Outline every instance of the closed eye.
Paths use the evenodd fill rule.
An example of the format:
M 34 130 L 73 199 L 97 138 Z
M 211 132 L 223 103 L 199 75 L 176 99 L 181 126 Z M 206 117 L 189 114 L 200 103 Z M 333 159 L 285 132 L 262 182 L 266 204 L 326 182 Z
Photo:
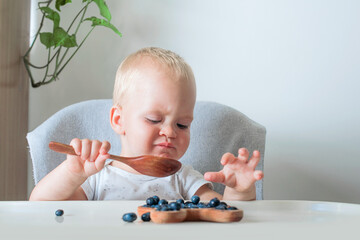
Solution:
M 161 120 L 157 120 L 146 118 L 147 121 L 151 123 L 156 124 L 161 122 Z
M 177 126 L 181 129 L 188 129 L 188 126 L 187 125 L 179 124 L 178 122 Z

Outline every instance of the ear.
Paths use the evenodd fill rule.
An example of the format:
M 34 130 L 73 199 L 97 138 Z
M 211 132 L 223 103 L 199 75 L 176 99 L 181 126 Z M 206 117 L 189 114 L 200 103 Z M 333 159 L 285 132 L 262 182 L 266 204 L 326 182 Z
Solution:
M 110 121 L 112 128 L 116 133 L 120 135 L 124 135 L 125 133 L 124 128 L 122 122 L 122 107 L 113 105 L 110 111 Z

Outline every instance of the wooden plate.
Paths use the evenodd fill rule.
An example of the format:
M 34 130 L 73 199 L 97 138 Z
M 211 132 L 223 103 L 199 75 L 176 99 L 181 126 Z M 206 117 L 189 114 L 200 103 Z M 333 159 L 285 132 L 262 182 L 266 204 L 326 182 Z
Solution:
M 213 208 L 197 208 L 193 209 L 189 208 L 181 209 L 178 211 L 158 211 L 153 208 L 139 206 L 137 210 L 140 217 L 145 213 L 150 212 L 150 217 L 152 222 L 159 223 L 174 223 L 186 221 L 204 221 L 225 223 L 228 222 L 237 222 L 241 220 L 243 216 L 243 211 L 238 209 L 234 210 L 220 210 Z

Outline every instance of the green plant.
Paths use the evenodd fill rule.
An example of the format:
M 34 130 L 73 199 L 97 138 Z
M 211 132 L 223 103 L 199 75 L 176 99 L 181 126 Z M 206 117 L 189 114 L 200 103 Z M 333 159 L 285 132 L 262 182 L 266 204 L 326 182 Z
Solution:
M 76 15 L 66 31 L 60 25 L 60 7 L 72 2 L 69 0 L 55 0 L 55 10 L 49 7 L 53 0 L 48 0 L 50 1 L 38 2 L 39 10 L 43 13 L 39 28 L 29 48 L 23 57 L 23 60 L 31 82 L 31 86 L 35 88 L 49 83 L 57 79 L 62 71 L 81 47 L 96 26 L 103 26 L 112 29 L 116 34 L 121 35 L 117 28 L 110 23 L 111 15 L 109 10 L 104 0 L 82 0 L 83 5 L 80 11 Z M 38 39 L 47 48 L 47 60 L 43 66 L 37 66 L 30 62 L 29 55 L 35 43 Z M 90 22 L 92 23 L 89 31 L 78 45 L 77 35 L 79 28 L 86 22 Z M 96 4 L 100 11 L 100 15 L 104 18 L 98 18 L 93 16 L 85 18 L 85 14 L 90 4 Z M 53 22 L 53 32 L 42 32 L 45 18 Z M 40 81 L 36 82 L 33 77 L 32 72 L 33 68 L 43 72 L 43 77 Z

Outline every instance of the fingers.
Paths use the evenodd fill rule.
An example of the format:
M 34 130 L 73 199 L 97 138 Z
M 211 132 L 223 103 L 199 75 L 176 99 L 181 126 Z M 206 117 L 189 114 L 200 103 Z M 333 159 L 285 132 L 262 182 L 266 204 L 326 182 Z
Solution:
M 91 141 L 88 139 L 84 139 L 82 140 L 81 157 L 84 161 L 85 160 L 89 159 L 91 151 Z
M 91 153 L 89 159 L 92 162 L 96 160 L 99 155 L 101 146 L 103 144 L 99 141 L 97 140 L 93 140 L 95 141 L 92 141 L 91 148 Z
M 251 169 L 255 169 L 259 162 L 261 158 L 260 152 L 256 150 L 253 153 L 253 154 L 250 160 L 249 161 L 248 165 Z
M 77 155 L 81 155 L 81 140 L 77 138 L 75 138 L 71 140 L 70 144 L 74 149 L 74 150 Z
M 214 182 L 218 182 L 221 183 L 225 181 L 225 175 L 220 172 L 206 172 L 204 175 L 204 179 L 208 181 Z
M 253 175 L 256 181 L 261 180 L 264 176 L 263 172 L 259 170 L 255 170 Z
M 110 159 L 110 154 L 107 152 L 109 151 L 111 146 L 109 142 L 105 141 L 104 140 L 101 144 L 101 146 L 99 152 L 100 153 L 95 163 L 97 168 L 100 169 L 102 169 L 104 166 L 105 162 L 109 157 Z
M 221 163 L 222 165 L 226 165 L 230 163 L 234 162 L 235 158 L 236 157 L 232 154 L 230 153 L 226 153 L 222 156 L 221 161 Z
M 76 138 L 71 141 L 70 145 L 74 148 L 75 152 L 80 156 L 82 160 L 87 160 L 91 162 L 97 161 L 97 159 L 101 156 L 99 160 L 103 161 L 110 157 L 109 156 L 108 151 L 109 151 L 111 146 L 109 142 L 105 141 L 101 142 L 97 140 L 82 139 L 82 140 Z
M 100 154 L 97 159 L 96 158 L 95 165 L 96 169 L 100 170 L 104 167 L 105 163 L 105 161 L 111 156 L 107 153 L 105 154 Z
M 235 156 L 230 153 L 225 153 L 222 158 L 221 160 L 221 164 L 223 165 L 237 163 L 237 161 L 238 161 L 243 164 L 248 164 L 248 165 L 250 168 L 255 170 L 255 169 L 261 158 L 260 152 L 256 150 L 254 151 L 252 156 L 250 160 L 249 157 L 249 151 L 245 148 L 240 148 L 238 151 L 238 157 L 236 158 Z
M 242 162 L 249 165 L 247 166 L 251 167 L 250 168 L 255 170 L 255 169 L 259 162 L 261 158 L 261 155 L 259 151 L 257 150 L 253 151 L 252 157 L 249 160 L 249 151 L 245 148 L 240 148 L 238 151 L 238 159 Z
M 248 162 L 249 155 L 249 151 L 245 148 L 240 148 L 238 151 L 238 158 L 241 162 L 246 163 Z
M 108 141 L 104 141 L 103 140 L 102 145 L 100 149 L 100 153 L 103 154 L 107 154 L 111 147 L 110 143 Z
M 220 172 L 206 172 L 204 175 L 204 179 L 208 181 L 222 183 L 226 182 L 225 181 L 225 177 L 221 170 Z

